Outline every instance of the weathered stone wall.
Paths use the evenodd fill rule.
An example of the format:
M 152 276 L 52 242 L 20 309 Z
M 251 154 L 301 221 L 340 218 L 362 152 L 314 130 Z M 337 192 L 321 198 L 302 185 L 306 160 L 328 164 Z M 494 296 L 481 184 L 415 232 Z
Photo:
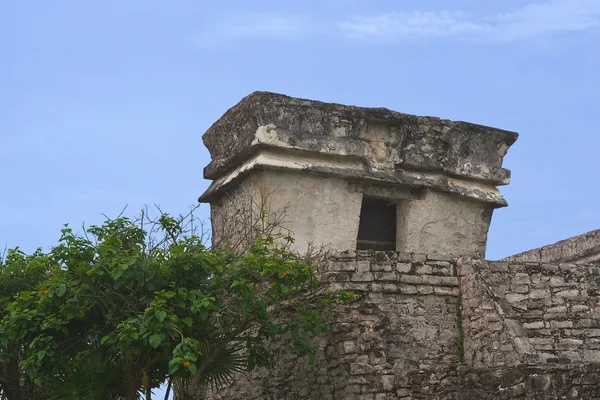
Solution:
M 562 358 L 572 361 L 600 361 L 600 267 L 592 265 L 527 263 L 489 262 L 477 261 L 459 262 L 463 282 L 477 280 L 484 289 L 478 298 L 464 290 L 465 313 L 470 313 L 472 309 L 481 316 L 495 313 L 498 320 L 513 338 L 513 344 L 519 355 L 504 361 L 535 361 L 542 362 L 550 358 Z M 502 352 L 502 342 L 499 349 L 488 340 L 482 340 L 474 334 L 470 343 L 477 342 L 480 347 L 488 346 L 488 350 L 497 354 Z M 475 330 L 496 329 L 488 320 L 465 320 L 464 325 L 471 324 L 477 326 Z M 481 360 L 475 357 L 472 361 L 477 366 Z M 483 364 L 491 365 L 484 360 Z
M 347 251 L 333 254 L 321 272 L 321 281 L 334 289 L 348 289 L 358 294 L 358 301 L 330 311 L 331 331 L 317 341 L 316 365 L 311 365 L 304 359 L 298 359 L 284 340 L 279 344 L 277 364 L 273 370 L 260 369 L 236 380 L 235 385 L 220 391 L 211 399 L 324 399 L 363 400 L 420 399 L 439 400 L 526 399 L 600 399 L 600 351 L 600 267 L 569 264 L 556 265 L 533 263 L 511 264 L 464 257 L 453 259 L 446 256 L 380 252 Z
M 304 252 L 309 244 L 329 245 L 332 250 L 357 248 L 356 244 L 362 195 L 373 196 L 400 204 L 396 251 L 483 257 L 492 210 L 508 205 L 496 186 L 509 184 L 510 172 L 502 167 L 503 158 L 517 137 L 516 133 L 469 123 L 408 115 L 389 110 L 348 106 L 294 98 L 273 93 L 257 92 L 245 98 L 223 115 L 202 137 L 211 154 L 211 162 L 205 169 L 205 177 L 214 181 L 198 200 L 211 203 L 215 239 L 233 239 L 228 235 L 219 233 L 230 228 L 229 211 L 239 204 L 239 186 L 253 193 L 263 187 L 270 194 L 276 212 L 284 205 L 290 210 L 285 227 L 292 231 L 296 240 L 295 250 Z
M 423 198 L 418 200 L 401 202 L 398 210 L 397 249 L 402 251 L 426 254 L 437 253 L 458 257 L 462 255 L 485 258 L 488 229 L 490 224 L 493 209 L 489 204 L 460 197 L 443 192 L 431 190 L 426 190 Z
M 501 167 L 504 156 L 517 137 L 516 133 L 469 123 L 403 114 L 382 108 L 356 107 L 295 98 L 273 93 L 255 92 L 240 101 L 211 126 L 203 136 L 203 141 L 212 156 L 211 163 L 204 169 L 205 178 L 212 179 L 222 175 L 251 152 L 252 147 L 275 147 L 292 148 L 306 152 L 322 152 L 327 154 L 360 157 L 377 168 L 399 166 L 406 170 L 439 171 L 451 176 L 500 184 L 508 184 L 510 173 Z
M 522 364 L 513 366 L 479 367 L 460 366 L 456 367 L 441 366 L 436 368 L 425 368 L 409 370 L 397 374 L 395 392 L 378 394 L 374 398 L 378 400 L 411 400 L 416 399 L 439 400 L 506 400 L 510 399 L 529 400 L 575 399 L 580 400 L 600 400 L 600 363 L 578 363 L 576 364 L 544 364 L 534 365 Z M 363 400 L 372 399 L 373 397 L 362 396 L 357 398 Z
M 530 361 L 533 353 L 535 353 L 525 335 L 521 322 L 516 320 L 510 311 L 510 306 L 501 300 L 502 293 L 486 281 L 488 269 L 488 264 L 482 260 L 465 258 L 460 258 L 457 263 L 457 271 L 460 279 L 462 314 L 462 324 L 464 352 L 464 360 L 468 365 L 483 366 L 521 363 Z
M 301 174 L 297 172 L 264 170 L 248 176 L 236 186 L 231 187 L 217 200 L 211 202 L 211 214 L 213 230 L 213 242 L 223 240 L 234 242 L 250 236 L 247 231 L 253 227 L 260 228 L 261 224 L 259 220 L 264 209 L 269 212 L 268 222 L 279 224 L 287 232 L 291 232 L 295 239 L 294 249 L 300 252 L 306 252 L 310 245 L 344 249 L 355 247 L 358 231 L 362 193 L 351 190 L 351 185 L 344 179 L 313 174 Z
M 356 248 L 363 195 L 381 197 L 397 203 L 397 221 L 396 250 L 408 253 L 436 253 L 452 256 L 465 255 L 482 258 L 485 254 L 487 235 L 493 209 L 489 204 L 430 189 L 413 192 L 409 186 L 384 184 L 377 185 L 313 173 L 305 173 L 266 169 L 249 174 L 234 185 L 229 186 L 211 204 L 211 213 L 213 232 L 213 244 L 221 241 L 236 242 L 246 239 L 253 239 L 248 231 L 256 225 L 263 210 L 270 212 L 269 221 L 281 216 L 280 225 L 295 237 L 294 250 L 304 253 L 311 246 L 326 246 L 331 249 L 345 249 Z
M 502 260 L 508 262 L 533 262 L 556 263 L 592 263 L 600 262 L 600 230 L 590 231 L 590 232 L 563 240 L 553 244 L 530 250 L 507 257 Z
M 456 309 L 459 293 L 455 262 L 443 256 L 378 252 L 372 253 L 351 251 L 334 255 L 324 269 L 322 279 L 333 288 L 351 289 L 358 294 L 358 300 L 352 304 L 333 310 L 330 317 L 332 324 L 329 334 L 317 342 L 316 366 L 309 366 L 305 360 L 298 360 L 283 343 L 275 370 L 259 370 L 237 380 L 235 386 L 221 391 L 213 399 L 344 399 L 352 395 L 359 395 L 371 399 L 379 393 L 392 393 L 395 389 L 395 373 L 416 365 L 431 366 L 458 362 L 459 358 L 457 346 Z

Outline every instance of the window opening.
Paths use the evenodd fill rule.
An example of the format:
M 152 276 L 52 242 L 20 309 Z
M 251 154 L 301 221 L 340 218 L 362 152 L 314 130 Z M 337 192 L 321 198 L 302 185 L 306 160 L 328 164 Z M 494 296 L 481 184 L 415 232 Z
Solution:
M 363 197 L 361 208 L 357 244 L 357 250 L 369 250 L 392 251 L 396 251 L 396 202 L 388 200 L 368 197 Z

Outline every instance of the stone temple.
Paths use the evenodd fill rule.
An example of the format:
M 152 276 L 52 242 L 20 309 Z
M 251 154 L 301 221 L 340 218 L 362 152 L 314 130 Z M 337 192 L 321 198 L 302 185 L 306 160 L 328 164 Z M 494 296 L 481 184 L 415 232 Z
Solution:
M 211 396 L 215 399 L 479 399 L 600 399 L 600 266 L 600 230 L 497 261 L 485 261 L 486 240 L 493 210 L 508 205 L 496 187 L 509 184 L 510 172 L 502 167 L 503 158 L 517 138 L 517 133 L 470 123 L 409 115 L 382 108 L 363 108 L 301 99 L 258 91 L 241 100 L 208 129 L 202 138 L 212 158 L 203 175 L 213 183 L 199 200 L 210 203 L 214 245 L 227 244 L 243 247 L 253 231 L 263 229 L 265 221 L 295 236 L 295 251 L 304 252 L 317 248 L 327 250 L 329 255 L 319 274 L 323 284 L 356 292 L 358 301 L 330 311 L 331 331 L 318 341 L 317 363 L 312 366 L 282 347 L 275 370 L 259 370 L 237 379 L 234 385 Z

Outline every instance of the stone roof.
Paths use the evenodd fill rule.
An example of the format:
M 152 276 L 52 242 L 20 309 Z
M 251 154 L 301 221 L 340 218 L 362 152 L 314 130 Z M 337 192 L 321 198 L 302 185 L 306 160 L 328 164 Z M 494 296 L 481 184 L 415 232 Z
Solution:
M 312 154 L 332 160 L 348 160 L 359 161 L 360 168 L 338 168 L 338 172 L 309 161 L 304 167 L 314 172 L 333 173 L 344 176 L 400 183 L 412 186 L 431 187 L 503 206 L 507 204 L 494 186 L 509 184 L 511 172 L 502 167 L 503 156 L 518 137 L 517 133 L 470 123 L 404 114 L 383 108 L 366 108 L 301 99 L 268 92 L 255 92 L 244 98 L 211 126 L 203 136 L 203 141 L 211 155 L 212 161 L 204 170 L 204 178 L 216 180 L 211 188 L 200 200 L 205 200 L 219 190 L 226 176 L 258 155 L 265 149 L 294 151 L 302 157 Z
M 522 262 L 567 263 L 592 263 L 600 261 L 600 230 L 594 230 L 578 236 L 559 241 L 553 244 L 519 253 L 505 258 L 501 261 Z

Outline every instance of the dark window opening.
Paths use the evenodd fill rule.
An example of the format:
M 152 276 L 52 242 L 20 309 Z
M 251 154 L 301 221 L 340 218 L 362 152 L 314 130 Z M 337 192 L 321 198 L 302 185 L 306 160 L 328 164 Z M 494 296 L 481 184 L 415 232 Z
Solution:
M 396 203 L 388 200 L 374 198 L 364 197 L 361 208 L 357 244 L 357 250 L 365 250 L 396 251 Z

